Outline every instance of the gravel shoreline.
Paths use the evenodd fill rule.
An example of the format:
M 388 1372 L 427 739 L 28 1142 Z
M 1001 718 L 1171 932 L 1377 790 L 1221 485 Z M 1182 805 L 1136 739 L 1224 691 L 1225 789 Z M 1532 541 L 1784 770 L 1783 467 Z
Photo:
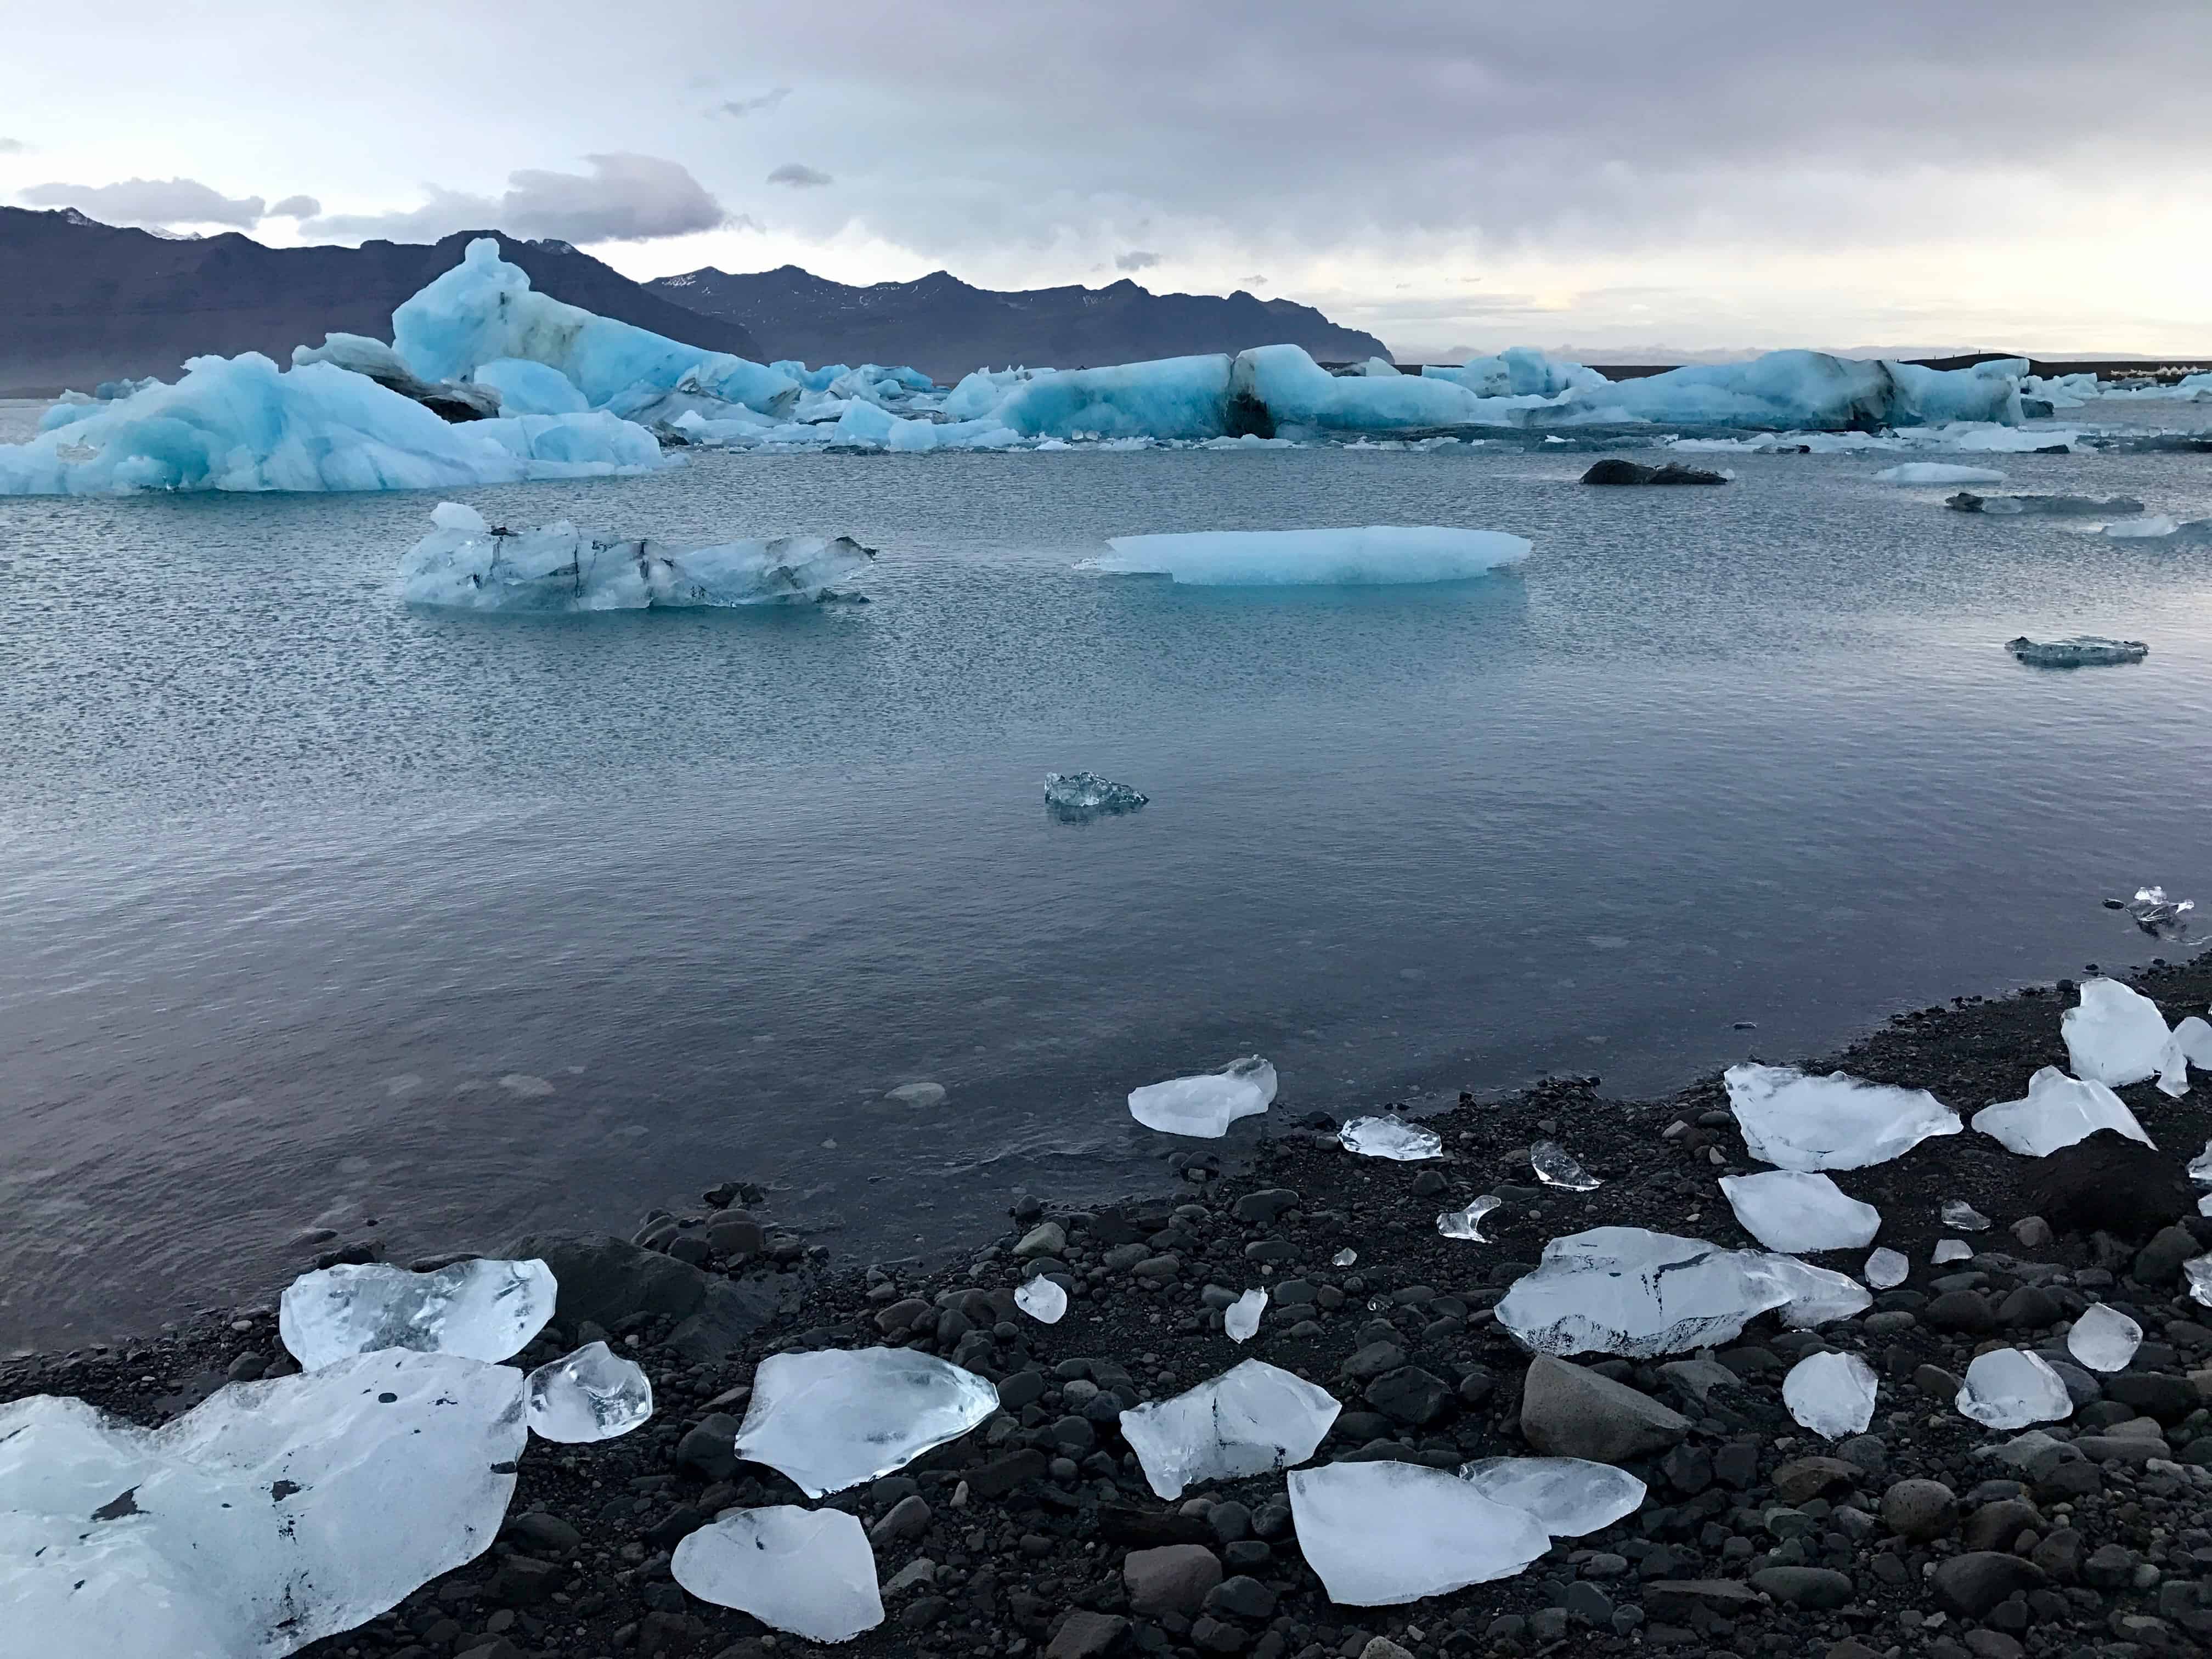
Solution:
M 1006 1232 L 942 1271 L 833 1269 L 733 1181 L 679 1214 L 654 1213 L 633 1241 L 539 1237 L 495 1252 L 545 1255 L 562 1285 L 555 1322 L 515 1362 L 532 1366 L 604 1336 L 652 1376 L 657 1414 L 629 1437 L 585 1446 L 531 1443 L 501 1541 L 363 1628 L 302 1649 L 308 1655 L 522 1659 L 643 1654 L 762 1659 L 816 1647 L 686 1595 L 668 1573 L 673 1545 L 726 1506 L 807 1502 L 780 1474 L 736 1461 L 730 1447 L 756 1363 L 768 1352 L 896 1342 L 944 1355 L 999 1382 L 1004 1408 L 982 1428 L 879 1481 L 826 1499 L 869 1528 L 884 1590 L 885 1623 L 836 1650 L 847 1654 L 1297 1656 L 1780 1653 L 1971 1659 L 2188 1653 L 2212 1647 L 2212 1311 L 2188 1299 L 2179 1266 L 2212 1246 L 2183 1168 L 2212 1134 L 2212 1081 L 2174 1102 L 2145 1084 L 2119 1091 L 2161 1148 L 2140 1168 L 2096 1153 L 2027 1160 L 1970 1131 L 1838 1180 L 1884 1216 L 1878 1242 L 1911 1258 L 1911 1277 L 1859 1317 L 1801 1334 L 1763 1316 L 1705 1365 L 1605 1359 L 1586 1370 L 1647 1395 L 1687 1420 L 1623 1463 L 1650 1485 L 1642 1510 L 1591 1536 L 1564 1540 L 1519 1577 L 1395 1608 L 1334 1607 L 1299 1554 L 1279 1474 L 1200 1487 L 1176 1504 L 1154 1498 L 1115 1425 L 1123 1406 L 1170 1395 L 1255 1357 L 1327 1387 L 1346 1407 L 1316 1461 L 1394 1457 L 1449 1468 L 1472 1457 L 1527 1454 L 1521 1418 L 1528 1360 L 1490 1310 L 1551 1237 L 1613 1223 L 1750 1245 L 1714 1182 L 1753 1170 L 1716 1078 L 1659 1101 L 1613 1101 L 1568 1077 L 1431 1116 L 1447 1158 L 1409 1164 L 1351 1156 L 1285 1099 L 1249 1170 L 1193 1141 L 1175 1194 L 1101 1205 L 1051 1194 L 1018 1202 Z M 1900 1016 L 1819 1067 L 1931 1091 L 1963 1115 L 2019 1094 L 2039 1066 L 2062 1065 L 2065 982 Z M 0 1362 L 0 1399 L 70 1393 L 143 1424 L 165 1421 L 228 1380 L 291 1370 L 267 1305 L 200 1316 L 145 1341 Z M 1951 1397 L 1976 1351 L 2014 1343 L 2063 1360 L 2063 1325 L 2095 1300 L 2133 1315 L 2147 1339 L 2124 1372 L 2065 1371 L 2078 1409 L 2032 1457 L 1988 1456 L 2011 1438 L 1960 1416 Z M 1828 1348 L 1863 1354 L 1883 1382 L 1869 1434 L 1832 1445 L 1790 1420 L 1778 1387 L 1791 1363 Z M 2211 955 L 2133 976 L 2172 1021 L 2212 1003 Z M 1536 1186 L 1525 1149 L 1556 1139 L 1606 1184 L 1585 1194 Z M 1048 1328 L 1013 1310 L 1012 1289 L 1040 1264 L 1073 1289 L 1067 1317 Z M 1991 1218 L 1971 1261 L 1929 1266 L 1948 1199 Z M 1496 1192 L 1486 1245 L 1441 1238 L 1436 1214 Z M 1258 1335 L 1239 1346 L 1221 1334 L 1220 1307 L 1255 1285 L 1272 1292 Z M 1863 1251 L 1814 1258 L 1856 1276 Z

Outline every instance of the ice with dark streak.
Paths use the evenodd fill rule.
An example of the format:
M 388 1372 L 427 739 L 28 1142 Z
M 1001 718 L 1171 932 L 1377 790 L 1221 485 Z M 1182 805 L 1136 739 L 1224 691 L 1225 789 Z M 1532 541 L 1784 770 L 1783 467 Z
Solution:
M 940 1358 L 905 1349 L 880 1347 L 769 1354 L 756 1369 L 750 1406 L 734 1444 L 738 1457 L 780 1470 L 811 1498 L 819 1498 L 892 1473 L 932 1449 L 969 1432 L 998 1410 L 999 1395 L 993 1382 Z
M 1154 1493 L 1165 1501 L 1177 1499 L 1190 1485 L 1268 1473 L 1303 1462 L 1312 1455 L 1342 1410 L 1334 1395 L 1286 1370 L 1252 1358 L 1178 1395 L 1124 1410 L 1118 1419 L 1122 1435 L 1137 1456 Z

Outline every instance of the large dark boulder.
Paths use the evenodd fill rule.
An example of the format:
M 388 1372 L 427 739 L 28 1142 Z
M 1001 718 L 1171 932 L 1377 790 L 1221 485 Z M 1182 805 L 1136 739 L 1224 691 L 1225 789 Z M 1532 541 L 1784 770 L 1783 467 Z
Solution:
M 2179 1218 L 2189 1209 L 2189 1194 L 2174 1159 L 2106 1128 L 2039 1160 L 2023 1184 L 2021 1211 L 2042 1216 L 2060 1234 L 2103 1231 L 2139 1243 Z
M 1592 485 L 1626 486 L 1721 485 L 1729 481 L 1723 475 L 1708 470 L 1687 467 L 1673 461 L 1655 468 L 1614 457 L 1596 461 L 1585 473 L 1580 482 Z

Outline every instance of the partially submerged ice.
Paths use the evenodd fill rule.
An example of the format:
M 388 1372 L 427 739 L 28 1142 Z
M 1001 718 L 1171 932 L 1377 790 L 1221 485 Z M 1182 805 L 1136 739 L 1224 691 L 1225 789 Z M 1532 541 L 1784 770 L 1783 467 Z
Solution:
M 2177 1097 L 2187 1091 L 2185 1057 L 2155 1003 L 2130 988 L 2106 977 L 2094 977 L 2081 982 L 2079 1006 L 2062 1014 L 2061 1030 L 2075 1076 L 2118 1088 L 2157 1076 L 2161 1091 Z
M 1223 1313 L 1224 1334 L 1233 1341 L 1241 1343 L 1249 1340 L 1257 1332 L 1268 1297 L 1266 1290 L 1255 1288 L 1246 1291 Z
M 2092 1370 L 2107 1374 L 2123 1370 L 2131 1361 L 2143 1338 L 2142 1328 L 2131 1317 L 2104 1304 L 2093 1304 L 2075 1321 L 2067 1338 L 2068 1352 L 2079 1363 Z
M 1608 1464 L 1571 1457 L 1516 1456 L 1482 1458 L 1461 1465 L 1457 1475 L 1487 1499 L 1530 1514 L 1552 1538 L 1580 1537 L 1601 1529 L 1638 1511 L 1647 1492 L 1645 1483 L 1625 1470 Z
M 2123 497 L 2097 498 L 2078 495 L 2028 494 L 1987 496 L 1963 490 L 1946 499 L 1945 506 L 1954 510 L 1991 516 L 2015 516 L 2028 515 L 2112 517 L 2143 513 L 2143 504 L 2136 499 Z
M 1864 1265 L 1863 1275 L 1868 1285 L 1877 1290 L 1891 1289 L 1904 1283 L 1910 1274 L 1910 1259 L 1900 1252 L 1886 1247 L 1873 1250 Z
M 1825 1352 L 1806 1356 L 1784 1377 L 1781 1393 L 1793 1421 L 1831 1440 L 1865 1432 L 1873 1418 L 1878 1389 L 1877 1375 L 1863 1357 L 1841 1352 Z
M 1532 1169 L 1540 1184 L 1577 1192 L 1596 1190 L 1604 1183 L 1589 1173 L 1556 1142 L 1540 1139 L 1531 1146 L 1528 1154 Z
M 1046 773 L 1044 797 L 1048 806 L 1059 813 L 1074 815 L 1114 814 L 1132 811 L 1147 804 L 1149 797 L 1131 787 L 1085 770 L 1066 774 Z
M 2044 1066 L 2032 1076 L 2024 1098 L 1993 1104 L 1973 1115 L 1972 1127 L 1992 1137 L 2013 1152 L 2042 1158 L 2106 1128 L 2149 1147 L 2156 1146 L 2130 1110 L 2104 1082 L 2071 1078 L 2056 1066 Z
M 821 1644 L 847 1641 L 884 1622 L 874 1553 L 858 1518 L 842 1511 L 781 1505 L 725 1512 L 713 1523 L 688 1534 L 677 1546 L 669 1564 L 675 1582 L 700 1601 L 745 1612 L 775 1630 Z
M 1228 531 L 1126 536 L 1109 538 L 1110 554 L 1080 562 L 1076 568 L 1115 574 L 1165 574 L 1176 583 L 1205 586 L 1335 585 L 1345 586 L 1427 584 L 1468 580 L 1525 560 L 1533 549 L 1528 539 L 1504 532 L 1431 526 L 1370 526 L 1364 528 L 1280 531 Z
M 509 1358 L 526 1346 L 552 1317 L 558 1291 L 554 1276 L 544 1261 L 469 1259 L 427 1273 L 380 1263 L 339 1266 L 301 1275 L 288 1286 L 280 1298 L 279 1330 L 283 1343 L 306 1371 L 315 1371 L 351 1356 L 391 1348 L 450 1354 L 492 1364 Z
M 755 1370 L 752 1398 L 734 1446 L 739 1458 L 778 1469 L 815 1499 L 892 1473 L 933 1447 L 958 1437 L 987 1419 L 998 1407 L 998 1389 L 988 1381 L 942 1359 L 901 1348 L 770 1354 Z
M 2148 655 L 2148 643 L 2087 635 L 2040 642 L 2023 635 L 2007 641 L 2006 648 L 2017 660 L 2035 667 L 2076 667 L 2090 665 L 2113 665 L 2140 662 Z
M 1121 1413 L 1120 1428 L 1157 1496 L 1166 1500 L 1177 1499 L 1188 1486 L 1207 1481 L 1237 1479 L 1288 1468 L 1311 1457 L 1342 1410 L 1339 1402 L 1324 1389 L 1261 1360 L 1246 1360 L 1215 1378 L 1167 1400 L 1140 1405 Z
M 1480 1223 L 1486 1215 L 1500 1206 L 1502 1200 L 1495 1195 L 1486 1194 L 1474 1199 L 1465 1209 L 1443 1212 L 1437 1217 L 1437 1225 L 1439 1234 L 1449 1238 L 1480 1243 L 1491 1243 L 1480 1230 Z
M 1890 1161 L 1930 1137 L 1960 1134 L 1963 1127 L 1956 1113 L 1924 1090 L 1908 1090 L 1870 1083 L 1840 1073 L 1812 1078 L 1794 1068 L 1746 1063 L 1729 1067 L 1723 1076 L 1730 1103 L 1752 1156 L 1783 1169 L 1801 1171 L 1858 1169 Z
M 374 1619 L 434 1578 L 478 1558 L 492 1543 L 506 1515 L 526 1437 L 521 1373 L 456 1356 L 391 1352 L 363 1354 L 298 1376 L 228 1385 L 173 1422 L 152 1431 L 107 1417 L 79 1400 L 37 1395 L 0 1407 L 0 1604 L 7 1609 L 7 1651 L 44 1659 L 273 1659 Z
M 445 501 L 433 510 L 434 529 L 408 550 L 399 567 L 399 593 L 408 603 L 484 611 L 561 613 L 667 607 L 726 607 L 814 602 L 842 596 L 841 590 L 871 570 L 875 553 L 847 537 L 796 536 L 688 546 L 579 528 L 566 520 L 522 533 L 494 527 L 475 508 Z
M 1826 1175 L 1779 1170 L 1723 1178 L 1718 1183 L 1740 1224 L 1770 1249 L 1792 1253 L 1863 1247 L 1870 1243 L 1881 1225 L 1878 1209 L 1846 1195 Z
M 2007 476 L 2002 471 L 1952 464 L 1929 462 L 1909 462 L 1891 466 L 1874 474 L 1878 481 L 1915 485 L 1993 483 L 2003 482 Z
M 2179 937 L 2186 931 L 2187 919 L 2196 908 L 2194 900 L 2170 898 L 2162 886 L 2154 885 L 2138 889 L 2124 908 L 2140 929 L 2154 937 Z M 2212 1065 L 2212 1059 L 2194 1063 Z
M 1342 1606 L 1395 1606 L 1518 1574 L 1550 1548 L 1550 1535 L 1530 1511 L 1498 1502 L 1454 1473 L 1393 1461 L 1335 1463 L 1290 1474 L 1288 1489 L 1299 1551 L 1322 1581 L 1331 1602 Z
M 1044 1324 L 1055 1324 L 1066 1315 L 1070 1299 L 1065 1289 L 1048 1277 L 1041 1274 L 1023 1283 L 1014 1292 L 1014 1301 L 1022 1312 Z
M 1343 1123 L 1337 1134 L 1343 1149 L 1364 1156 L 1377 1157 L 1395 1161 L 1419 1161 L 1442 1157 L 1442 1139 L 1436 1132 L 1407 1121 L 1395 1114 L 1359 1117 Z
M 637 1363 L 614 1354 L 605 1341 L 594 1341 L 530 1372 L 526 1382 L 527 1419 L 531 1431 L 544 1440 L 567 1443 L 592 1443 L 619 1437 L 644 1424 L 652 1417 L 653 1404 L 650 1380 Z
M 1279 1082 L 1274 1067 L 1265 1058 L 1255 1054 L 1235 1060 L 1217 1071 L 1146 1085 L 1129 1092 L 1127 1108 L 1137 1122 L 1157 1131 L 1200 1138 L 1218 1138 L 1225 1134 L 1231 1123 L 1243 1118 L 1264 1113 L 1275 1097 Z
M 1955 1400 L 1957 1411 L 1987 1427 L 2007 1430 L 2024 1428 L 2037 1423 L 2063 1420 L 2071 1416 L 2075 1406 L 2063 1381 L 2039 1355 L 2008 1346 L 1980 1353 L 1969 1364 Z

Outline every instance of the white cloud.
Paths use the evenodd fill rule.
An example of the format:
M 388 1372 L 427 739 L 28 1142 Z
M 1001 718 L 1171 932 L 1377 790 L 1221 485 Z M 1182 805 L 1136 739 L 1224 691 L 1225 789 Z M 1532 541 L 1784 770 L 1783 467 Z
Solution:
M 155 228 L 180 224 L 216 224 L 251 230 L 264 216 L 264 200 L 259 196 L 230 198 L 198 180 L 182 178 L 163 180 L 132 179 L 101 186 L 51 182 L 22 191 L 21 198 L 34 207 L 73 207 L 103 222 Z
M 301 219 L 314 218 L 321 214 L 323 209 L 316 198 L 303 194 L 298 194 L 279 200 L 268 210 L 268 216 Z
M 304 236 L 343 240 L 382 238 L 400 240 L 434 240 L 459 230 L 496 229 L 526 240 L 551 239 L 581 244 L 616 241 L 641 242 L 713 229 L 728 223 L 730 216 L 685 167 L 670 160 L 624 153 L 587 155 L 588 174 L 524 168 L 509 174 L 509 189 L 497 198 L 425 185 L 430 200 L 416 209 L 378 214 L 333 215 L 309 219 L 300 227 Z

